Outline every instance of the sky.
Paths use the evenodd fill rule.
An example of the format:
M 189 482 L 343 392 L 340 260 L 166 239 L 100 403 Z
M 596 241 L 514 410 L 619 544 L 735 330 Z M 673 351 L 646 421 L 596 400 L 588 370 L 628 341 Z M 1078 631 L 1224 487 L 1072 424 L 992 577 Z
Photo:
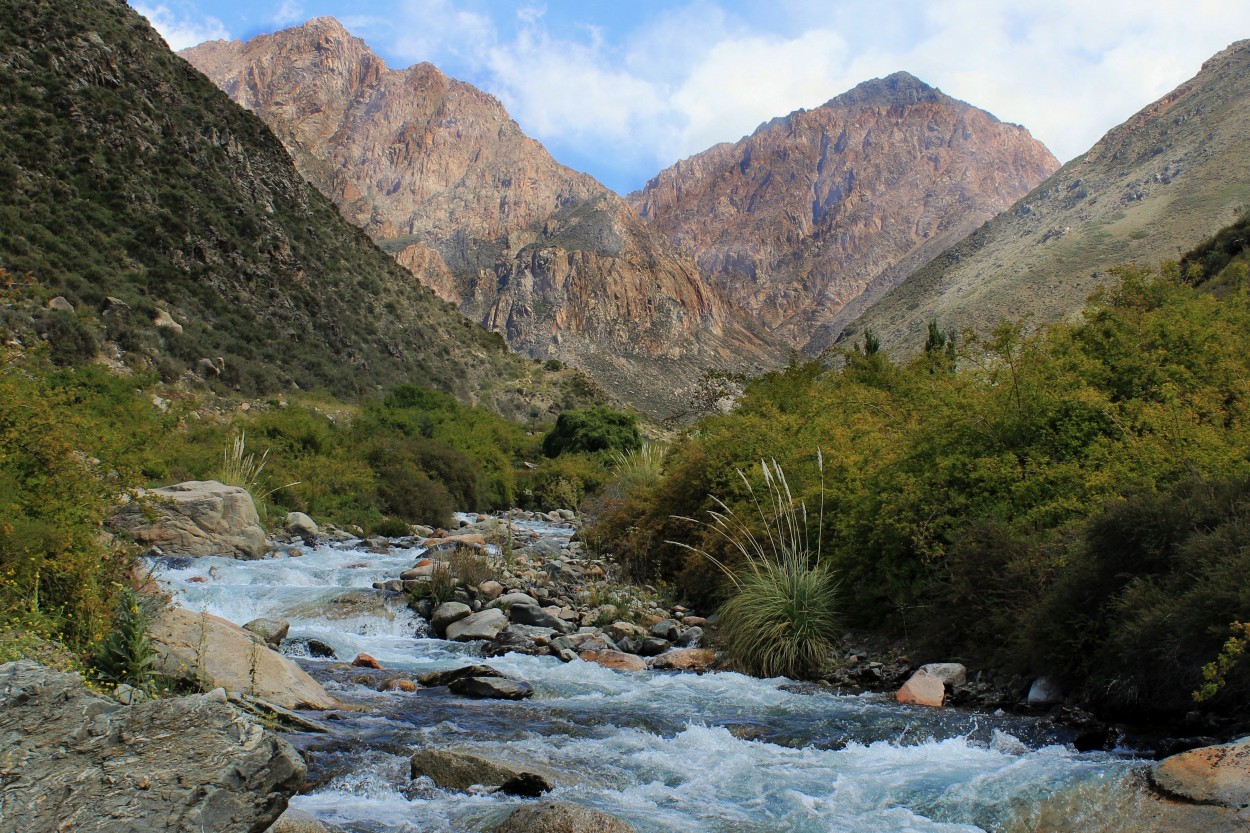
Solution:
M 129 0 L 177 50 L 211 39 L 246 39 L 325 15 L 334 16 L 395 69 L 425 61 L 498 97 L 525 132 L 542 142 L 557 159 L 624 193 L 640 188 L 657 171 L 719 142 L 736 141 L 770 119 L 802 108 L 811 109 L 863 81 L 903 70 L 1006 121 L 1024 125 L 1063 162 L 1081 154 L 1110 129 L 1198 72 L 1204 60 L 1239 39 L 1250 38 L 1250 0 L 689 0 L 555 0 L 515 3 L 473 0 Z

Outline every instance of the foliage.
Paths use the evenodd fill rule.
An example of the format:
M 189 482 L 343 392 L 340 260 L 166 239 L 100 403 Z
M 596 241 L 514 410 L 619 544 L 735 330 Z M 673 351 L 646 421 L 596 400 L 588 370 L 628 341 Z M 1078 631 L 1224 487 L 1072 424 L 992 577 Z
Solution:
M 112 631 L 100 644 L 96 651 L 94 662 L 95 671 L 102 680 L 111 683 L 123 683 L 145 691 L 152 690 L 155 677 L 153 667 L 157 657 L 148 636 L 148 624 L 151 612 L 145 608 L 152 604 L 152 599 L 146 599 L 133 589 L 125 586 L 118 596 Z
M 1250 626 L 1239 621 L 1231 623 L 1230 630 L 1232 634 L 1227 640 L 1215 660 L 1202 667 L 1203 685 L 1191 695 L 1195 701 L 1201 703 L 1212 699 L 1226 686 L 1228 676 L 1245 653 L 1247 646 L 1250 642 Z
M 761 465 L 766 494 L 762 502 L 744 473 L 737 471 L 757 511 L 762 531 L 759 535 L 732 509 L 717 498 L 718 509 L 709 510 L 712 521 L 703 525 L 740 557 L 735 568 L 709 553 L 681 543 L 719 568 L 733 585 L 732 595 L 721 609 L 719 635 L 734 666 L 755 675 L 803 677 L 815 672 L 828 660 L 838 625 L 835 576 L 828 564 L 823 561 L 819 536 L 815 548 L 811 545 L 806 504 L 795 500 L 781 468 L 775 461 Z M 819 517 L 815 517 L 818 537 L 824 509 L 822 491 Z M 823 471 L 823 461 L 818 451 L 818 467 Z
M 659 482 L 663 473 L 663 465 L 666 448 L 664 445 L 644 442 L 640 448 L 630 451 L 614 451 L 611 458 L 615 477 L 615 487 L 622 492 L 627 493 L 640 489 L 651 488 Z
M 548 511 L 554 509 L 575 509 L 581 506 L 586 496 L 602 487 L 610 479 L 610 474 L 599 455 L 565 454 L 553 459 L 544 459 L 533 469 L 526 472 L 520 484 L 519 502 L 524 508 Z
M 589 408 L 567 410 L 560 414 L 554 427 L 543 439 L 542 453 L 549 457 L 555 457 L 568 452 L 631 451 L 639 449 L 643 443 L 635 415 L 602 406 L 596 406 Z

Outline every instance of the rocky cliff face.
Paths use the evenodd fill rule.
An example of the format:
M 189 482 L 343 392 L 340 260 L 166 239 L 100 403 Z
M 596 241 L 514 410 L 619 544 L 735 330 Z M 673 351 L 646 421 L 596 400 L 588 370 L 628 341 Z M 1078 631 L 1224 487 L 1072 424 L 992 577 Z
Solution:
M 842 335 L 849 339 L 870 326 L 895 353 L 913 352 L 923 344 L 929 319 L 946 329 L 987 331 L 1003 320 L 1027 320 L 1032 327 L 1079 312 L 1090 293 L 1114 280 L 1108 269 L 1125 263 L 1152 265 L 1186 251 L 1237 218 L 1250 202 L 1250 41 L 1242 40 L 1207 61 L 1198 75 L 1109 132 L 1084 155 L 1073 160 L 1011 208 L 921 268 L 876 303 Z
M 467 84 L 450 79 L 428 63 L 393 71 L 332 18 L 318 18 L 296 28 L 244 42 L 211 42 L 182 53 L 239 103 L 259 114 L 285 143 L 302 172 L 402 265 L 471 318 L 505 335 L 512 347 L 538 359 L 557 358 L 587 370 L 615 395 L 660 415 L 680 408 L 687 389 L 707 368 L 751 370 L 777 363 L 782 351 L 751 332 L 750 325 L 706 285 L 696 265 L 636 219 L 622 201 L 590 177 L 558 164 L 541 145 L 524 135 L 497 100 Z
M 1022 127 L 1002 123 L 991 115 L 945 95 L 904 72 L 869 81 L 815 109 L 775 119 L 735 144 L 721 144 L 663 171 L 629 199 L 638 212 L 698 260 L 732 299 L 796 348 L 820 349 L 825 343 L 811 337 L 868 289 L 892 284 L 1019 198 L 1058 167 L 1056 159 Z

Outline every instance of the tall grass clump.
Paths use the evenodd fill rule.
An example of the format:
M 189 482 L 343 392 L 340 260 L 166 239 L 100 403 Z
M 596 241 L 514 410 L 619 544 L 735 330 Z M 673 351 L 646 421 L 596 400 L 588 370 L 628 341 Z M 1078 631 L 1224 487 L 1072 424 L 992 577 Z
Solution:
M 257 458 L 255 452 L 248 451 L 246 443 L 246 431 L 238 431 L 223 451 L 222 466 L 218 473 L 217 479 L 224 484 L 241 487 L 247 490 L 252 497 L 262 518 L 268 516 L 268 499 L 277 491 L 299 485 L 296 481 L 276 488 L 268 488 L 268 479 L 265 474 L 269 452 L 268 448 Z
M 757 510 L 763 531 L 760 535 L 720 498 L 712 497 L 719 509 L 709 510 L 711 522 L 683 519 L 703 526 L 726 543 L 741 559 L 732 565 L 704 551 L 679 542 L 671 542 L 702 555 L 726 574 L 734 590 L 719 612 L 719 637 L 735 668 L 759 676 L 805 677 L 819 670 L 832 650 L 838 627 L 836 574 L 822 557 L 820 531 L 813 548 L 808 531 L 807 504 L 795 501 L 781 466 L 773 460 L 760 462 L 767 493 L 761 499 L 742 470 L 736 470 Z M 818 450 L 817 459 L 822 478 L 821 503 L 816 529 L 823 527 L 823 460 Z
M 663 465 L 666 449 L 664 445 L 644 442 L 640 448 L 630 451 L 614 451 L 611 458 L 615 474 L 617 478 L 616 485 L 622 494 L 627 494 L 638 489 L 650 488 L 659 482 L 663 474 Z

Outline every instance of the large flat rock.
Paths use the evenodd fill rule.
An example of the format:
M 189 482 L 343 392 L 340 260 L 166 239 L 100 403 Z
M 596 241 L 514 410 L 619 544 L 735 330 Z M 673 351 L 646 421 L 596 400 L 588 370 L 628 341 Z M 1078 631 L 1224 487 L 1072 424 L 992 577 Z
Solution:
M 149 635 L 158 655 L 158 672 L 179 678 L 197 680 L 208 687 L 223 687 L 233 693 L 249 695 L 285 708 L 329 709 L 340 705 L 324 689 L 294 662 L 260 643 L 248 631 L 220 617 L 178 608 L 162 611 L 150 625 Z
M 1170 797 L 1197 804 L 1221 806 L 1236 809 L 1250 808 L 1250 736 L 1232 743 L 1190 750 L 1167 758 L 1155 765 L 1150 776 L 1152 784 L 1158 791 Z
M 4 784 L 0 807 L 0 830 L 27 833 L 249 833 L 265 830 L 284 811 L 289 797 L 303 783 L 306 770 L 302 759 L 289 744 L 221 700 L 207 695 L 160 699 L 126 707 L 88 691 L 77 675 L 54 671 L 26 660 L 0 666 L 0 783 Z

